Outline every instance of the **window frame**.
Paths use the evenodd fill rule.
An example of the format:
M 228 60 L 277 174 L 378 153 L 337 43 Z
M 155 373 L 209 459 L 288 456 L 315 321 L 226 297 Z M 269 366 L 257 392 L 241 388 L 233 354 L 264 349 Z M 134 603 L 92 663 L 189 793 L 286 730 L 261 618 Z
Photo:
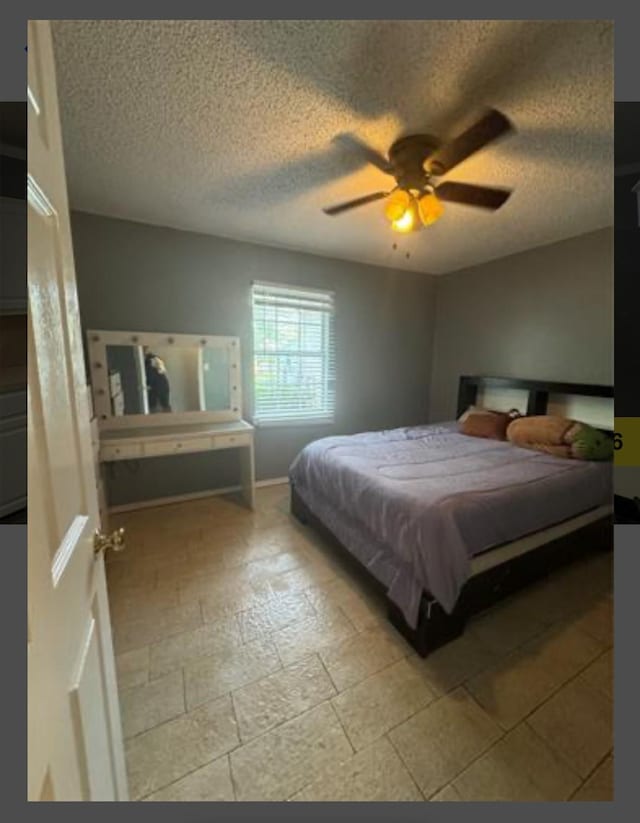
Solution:
M 330 289 L 311 286 L 305 286 L 289 283 L 259 280 L 254 280 L 251 284 L 250 298 L 251 318 L 251 337 L 252 413 L 251 422 L 257 428 L 292 427 L 330 425 L 335 424 L 336 412 L 336 364 L 335 360 L 336 344 L 336 310 L 335 291 Z M 330 299 L 332 307 L 331 316 L 331 327 L 334 360 L 333 369 L 333 407 L 330 413 L 313 417 L 305 417 L 293 416 L 289 418 L 267 419 L 261 419 L 257 414 L 255 369 L 256 357 L 254 308 L 254 287 L 262 287 L 268 289 L 277 289 L 320 294 Z

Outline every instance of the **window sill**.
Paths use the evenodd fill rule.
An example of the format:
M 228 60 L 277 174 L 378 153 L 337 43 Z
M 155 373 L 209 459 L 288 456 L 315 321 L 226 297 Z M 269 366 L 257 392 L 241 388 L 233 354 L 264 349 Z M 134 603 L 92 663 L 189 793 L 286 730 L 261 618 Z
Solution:
M 302 419 L 298 418 L 294 418 L 286 420 L 262 421 L 252 421 L 254 427 L 259 429 L 263 428 L 286 427 L 314 426 L 323 425 L 333 425 L 336 419 L 324 417 L 325 418 Z

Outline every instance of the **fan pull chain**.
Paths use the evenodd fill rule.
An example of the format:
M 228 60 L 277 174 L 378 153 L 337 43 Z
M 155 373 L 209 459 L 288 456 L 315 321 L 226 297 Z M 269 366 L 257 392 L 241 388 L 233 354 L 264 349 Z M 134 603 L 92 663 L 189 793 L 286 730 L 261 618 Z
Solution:
M 398 245 L 395 241 L 392 245 L 392 248 L 395 252 L 398 248 Z M 405 255 L 406 259 L 409 259 L 410 257 L 410 252 L 406 252 Z

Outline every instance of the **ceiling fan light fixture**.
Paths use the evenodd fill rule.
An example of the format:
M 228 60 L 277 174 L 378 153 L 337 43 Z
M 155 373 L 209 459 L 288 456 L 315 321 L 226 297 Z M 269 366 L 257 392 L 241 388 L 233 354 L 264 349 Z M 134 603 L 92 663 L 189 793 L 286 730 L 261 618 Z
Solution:
M 406 190 L 398 189 L 390 196 L 385 207 L 385 213 L 388 219 L 392 223 L 402 219 L 406 213 L 411 203 L 411 197 Z
M 442 203 L 435 193 L 429 192 L 422 196 L 418 202 L 418 207 L 419 215 L 423 225 L 427 226 L 432 224 L 438 220 L 442 215 L 444 211 L 444 207 Z
M 418 228 L 419 223 L 418 216 L 418 211 L 415 200 L 410 199 L 407 207 L 401 217 L 392 221 L 391 224 L 392 229 L 400 233 L 408 233 Z

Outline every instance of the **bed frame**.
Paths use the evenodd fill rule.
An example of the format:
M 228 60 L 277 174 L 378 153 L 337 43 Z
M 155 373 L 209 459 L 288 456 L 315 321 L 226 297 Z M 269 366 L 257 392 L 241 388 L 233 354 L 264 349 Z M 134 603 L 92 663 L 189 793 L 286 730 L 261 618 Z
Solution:
M 453 612 L 449 615 L 428 592 L 423 593 L 417 626 L 414 630 L 406 622 L 399 608 L 387 598 L 389 620 L 422 658 L 463 633 L 466 622 L 472 615 L 484 610 L 500 600 L 548 574 L 559 567 L 591 552 L 612 550 L 613 544 L 613 515 L 610 514 L 496 565 L 471 577 L 463 587 Z M 525 389 L 528 393 L 527 414 L 545 414 L 550 395 L 571 395 L 608 398 L 613 398 L 613 386 L 476 376 L 461 376 L 459 383 L 457 417 L 475 402 L 481 389 Z M 344 551 L 357 563 L 355 559 L 317 516 L 312 514 L 291 483 L 291 513 L 302 523 L 310 526 Z M 381 584 L 365 571 L 377 587 L 381 589 Z
M 615 524 L 640 524 L 640 497 L 631 498 L 615 494 L 614 499 Z

